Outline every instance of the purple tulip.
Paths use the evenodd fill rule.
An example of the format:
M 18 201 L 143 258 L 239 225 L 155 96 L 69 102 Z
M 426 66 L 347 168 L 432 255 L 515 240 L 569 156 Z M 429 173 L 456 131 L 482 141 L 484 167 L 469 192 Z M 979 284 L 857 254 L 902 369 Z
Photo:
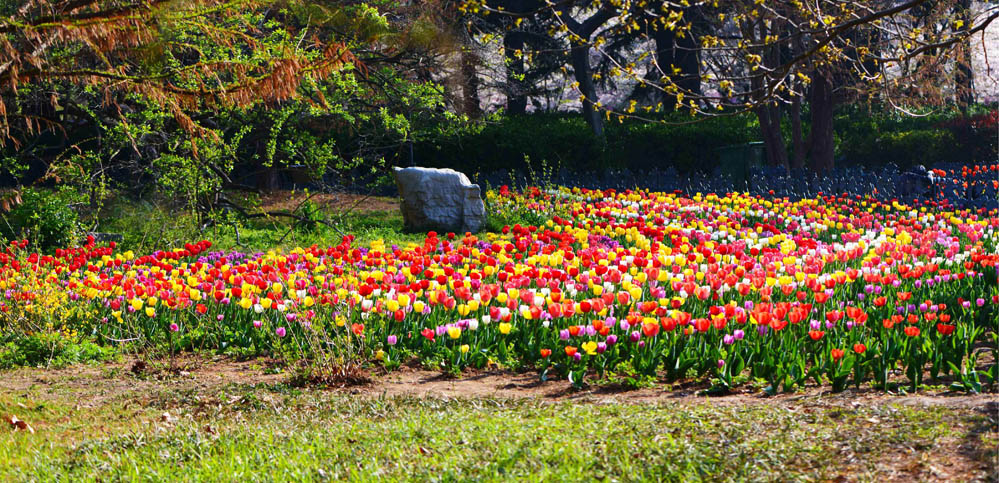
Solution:
M 278 327 L 275 332 L 277 336 L 281 338 L 285 337 L 286 333 L 286 329 L 283 327 Z
M 733 334 L 733 335 L 736 340 L 741 340 L 745 337 L 745 333 L 744 331 L 740 329 L 736 329 Z
M 722 359 L 719 359 L 717 363 L 718 364 L 718 368 L 720 368 L 724 367 L 725 363 L 726 362 Z
M 603 353 L 607 350 L 608 344 L 604 342 L 598 342 L 597 345 L 596 351 L 599 355 Z
M 641 333 L 638 331 L 632 331 L 630 335 L 630 338 L 631 342 L 637 342 L 639 341 L 641 337 Z
M 570 333 L 568 329 L 561 329 L 559 333 L 559 338 L 564 341 L 569 340 L 570 336 Z
M 612 346 L 616 344 L 618 340 L 617 336 L 613 334 L 607 335 L 606 342 L 608 346 Z
M 174 323 L 171 323 L 170 325 L 170 329 L 172 332 L 176 332 L 179 331 L 179 328 L 178 324 Z
M 732 345 L 735 341 L 735 339 L 733 335 L 726 334 L 723 338 L 723 343 L 726 345 Z
M 389 346 L 393 346 L 397 344 L 398 340 L 397 336 L 395 335 L 389 335 L 387 338 L 387 343 Z

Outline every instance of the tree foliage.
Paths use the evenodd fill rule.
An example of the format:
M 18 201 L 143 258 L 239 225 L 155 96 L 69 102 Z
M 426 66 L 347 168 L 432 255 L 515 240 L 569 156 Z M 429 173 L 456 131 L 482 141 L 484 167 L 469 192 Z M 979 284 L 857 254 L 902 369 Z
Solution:
M 265 0 L 149 0 L 134 2 L 111 0 L 30 0 L 9 9 L 0 24 L 0 168 L 9 183 L 42 178 L 86 188 L 95 207 L 110 187 L 120 187 L 139 195 L 153 186 L 171 198 L 181 200 L 211 221 L 229 211 L 246 214 L 248 209 L 231 191 L 275 188 L 282 172 L 292 169 L 325 186 L 348 183 L 357 175 L 370 173 L 422 132 L 455 115 L 445 107 L 441 89 L 425 72 L 433 69 L 440 50 L 441 30 L 420 11 L 392 2 Z
M 795 136 L 794 159 L 800 162 L 807 150 L 817 170 L 832 168 L 832 108 L 847 99 L 880 102 L 902 110 L 913 104 L 941 103 L 959 98 L 969 80 L 966 43 L 971 36 L 981 32 L 999 16 L 999 6 L 989 3 L 974 10 L 968 0 L 879 0 L 762 2 L 757 0 L 673 1 L 638 0 L 585 2 L 572 0 L 466 0 L 462 9 L 472 16 L 514 18 L 513 29 L 523 20 L 550 25 L 549 36 L 561 40 L 561 48 L 568 56 L 582 113 L 596 136 L 603 136 L 603 121 L 633 118 L 656 122 L 660 111 L 685 108 L 697 117 L 754 112 L 759 116 L 771 163 L 789 165 L 781 134 L 781 118 L 789 110 L 800 131 L 801 103 L 808 102 L 814 132 L 806 137 L 800 132 Z M 645 103 L 634 97 L 620 104 L 601 103 L 596 86 L 598 81 L 660 92 L 659 101 Z

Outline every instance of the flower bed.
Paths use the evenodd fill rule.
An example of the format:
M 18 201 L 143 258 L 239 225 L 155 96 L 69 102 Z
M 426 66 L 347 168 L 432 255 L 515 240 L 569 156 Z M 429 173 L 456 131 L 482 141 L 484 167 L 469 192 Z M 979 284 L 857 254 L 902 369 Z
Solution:
M 355 246 L 349 235 L 333 246 L 249 254 L 212 252 L 208 241 L 144 255 L 118 251 L 114 243 L 56 250 L 54 256 L 25 252 L 23 243 L 13 243 L 0 258 L 2 330 L 8 334 L 54 332 L 110 344 L 167 344 L 172 349 L 200 348 L 245 354 L 280 354 L 308 359 L 317 350 L 346 357 L 352 354 L 391 369 L 412 358 L 453 371 L 496 364 L 562 375 L 579 384 L 593 376 L 623 377 L 632 382 L 710 378 L 721 389 L 756 380 L 776 391 L 815 382 L 837 389 L 869 382 L 884 388 L 902 379 L 916 389 L 926 374 L 935 379 L 945 376 L 958 388 L 975 391 L 996 380 L 995 348 L 999 300 L 996 212 L 918 208 L 866 198 L 827 196 L 797 201 L 733 194 L 727 196 L 560 188 L 514 192 L 504 188 L 486 193 L 490 211 L 512 218 L 547 220 L 538 226 L 514 225 L 482 236 L 428 233 L 423 244 Z

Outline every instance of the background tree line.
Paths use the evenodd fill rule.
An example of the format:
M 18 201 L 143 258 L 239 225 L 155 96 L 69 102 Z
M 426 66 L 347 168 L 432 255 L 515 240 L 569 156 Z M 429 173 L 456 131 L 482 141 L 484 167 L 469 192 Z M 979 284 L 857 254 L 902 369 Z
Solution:
M 275 189 L 291 176 L 328 189 L 373 184 L 386 164 L 447 164 L 471 171 L 520 166 L 523 154 L 536 153 L 568 166 L 612 167 L 638 137 L 647 148 L 641 155 L 625 154 L 650 165 L 671 163 L 682 169 L 694 169 L 719 142 L 764 141 L 769 165 L 826 172 L 835 167 L 838 118 L 862 105 L 871 112 L 974 111 L 975 98 L 970 45 L 999 15 L 999 5 L 961 0 L 897 0 L 763 2 L 750 0 L 705 1 L 435 0 L 430 1 L 170 0 L 21 0 L 0 5 L 0 178 L 9 187 L 41 182 L 75 185 L 95 209 L 116 190 L 136 195 L 156 192 L 181 201 L 212 223 L 219 213 L 258 216 L 238 193 Z M 541 137 L 559 129 L 572 132 L 570 145 L 552 157 L 537 148 Z M 448 161 L 451 154 L 482 153 L 474 159 Z M 477 149 L 473 143 L 508 146 L 504 150 Z M 512 159 L 487 159 L 492 150 Z M 573 116 L 585 122 L 585 133 L 577 129 Z M 686 126 L 707 119 L 706 128 Z

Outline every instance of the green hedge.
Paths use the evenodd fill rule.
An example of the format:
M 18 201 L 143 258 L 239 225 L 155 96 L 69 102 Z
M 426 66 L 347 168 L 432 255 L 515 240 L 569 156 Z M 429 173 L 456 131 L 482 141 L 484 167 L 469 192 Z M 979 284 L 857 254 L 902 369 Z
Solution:
M 666 119 L 674 124 L 628 121 L 624 123 L 610 122 L 606 123 L 606 141 L 603 145 L 594 138 L 580 115 L 568 113 L 500 117 L 460 128 L 444 129 L 413 145 L 415 165 L 454 168 L 470 174 L 525 169 L 527 157 L 537 170 L 543 161 L 549 166 L 570 168 L 579 171 L 625 168 L 638 171 L 671 166 L 682 172 L 713 168 L 717 160 L 714 148 L 760 140 L 757 119 L 753 114 L 710 119 L 690 124 L 675 124 L 693 120 L 688 116 L 678 114 Z M 969 121 L 983 116 L 987 111 L 984 107 L 975 108 L 967 118 L 955 111 L 944 111 L 921 117 L 907 116 L 897 112 L 870 110 L 863 106 L 846 106 L 838 110 L 834 124 L 838 158 L 845 164 L 874 167 L 890 162 L 905 168 L 919 164 L 929 166 L 945 163 L 969 164 L 995 161 L 996 157 L 996 133 L 993 125 L 983 127 L 986 123 Z M 396 161 L 407 165 L 409 157 L 407 153 Z M 785 133 L 790 147 L 789 122 L 785 122 Z M 806 112 L 805 134 L 808 129 Z
M 599 142 L 579 115 L 563 114 L 532 114 L 504 117 L 482 122 L 458 130 L 443 132 L 414 145 L 415 164 L 423 166 L 456 168 L 469 174 L 526 169 L 525 158 L 529 158 L 537 169 L 542 161 L 550 166 L 570 167 L 579 170 L 610 168 L 626 168 L 636 170 L 672 166 L 685 171 L 702 165 L 705 152 L 713 157 L 713 147 L 755 141 L 758 137 L 755 118 L 747 116 L 719 118 L 686 125 L 672 125 L 644 122 L 606 123 L 606 143 Z M 689 121 L 690 117 L 679 120 Z
M 994 162 L 996 158 L 996 124 L 988 122 L 987 108 L 979 105 L 966 116 L 954 110 L 945 110 L 918 117 L 909 116 L 894 111 L 880 112 L 854 107 L 840 108 L 835 121 L 838 156 L 851 164 L 874 166 L 890 162 L 906 168 L 921 164 L 927 167 L 944 163 L 972 164 Z

